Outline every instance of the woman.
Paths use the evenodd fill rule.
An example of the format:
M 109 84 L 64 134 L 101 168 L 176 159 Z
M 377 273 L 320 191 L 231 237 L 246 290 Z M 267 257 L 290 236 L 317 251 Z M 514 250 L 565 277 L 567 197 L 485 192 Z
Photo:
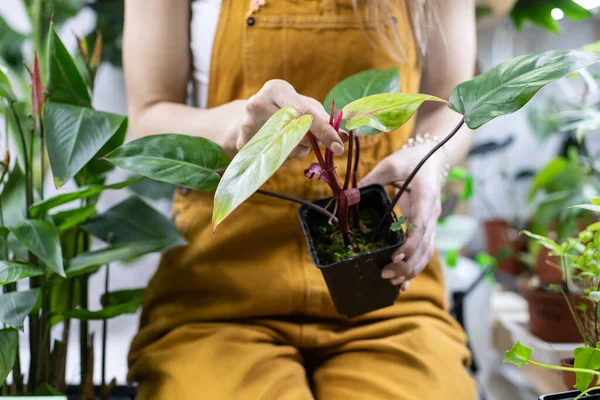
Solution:
M 434 251 L 435 226 L 440 210 L 440 189 L 446 164 L 460 160 L 469 146 L 469 132 L 463 132 L 421 170 L 401 206 L 417 226 L 381 274 L 404 291 L 395 305 L 350 320 L 336 313 L 319 270 L 312 265 L 297 218 L 295 205 L 256 195 L 236 210 L 213 235 L 211 227 L 212 195 L 181 189 L 174 198 L 173 219 L 190 244 L 166 253 L 148 289 L 141 325 L 130 352 L 130 379 L 140 383 L 140 399 L 475 399 L 473 382 L 465 369 L 469 357 L 463 332 L 445 311 L 442 271 Z M 455 85 L 473 76 L 475 48 L 474 1 L 374 0 L 195 0 L 127 0 L 123 53 L 134 136 L 171 132 L 202 136 L 219 143 L 232 157 L 279 107 L 292 105 L 302 114 L 313 114 L 312 132 L 339 157 L 344 151 L 344 141 L 328 124 L 328 115 L 320 103 L 331 87 L 344 78 L 367 69 L 396 66 L 400 70 L 403 92 L 423 92 L 447 98 Z M 434 104 L 423 107 L 415 124 L 409 123 L 393 133 L 362 138 L 361 185 L 376 183 L 387 185 L 402 181 L 433 144 L 429 142 L 401 149 L 412 134 L 446 135 L 460 118 L 445 107 Z M 302 143 L 265 187 L 311 200 L 330 196 L 323 182 L 305 180 L 302 170 L 314 160 Z M 194 84 L 194 99 L 201 109 L 184 105 L 190 75 Z M 337 163 L 340 176 L 345 174 L 341 157 Z

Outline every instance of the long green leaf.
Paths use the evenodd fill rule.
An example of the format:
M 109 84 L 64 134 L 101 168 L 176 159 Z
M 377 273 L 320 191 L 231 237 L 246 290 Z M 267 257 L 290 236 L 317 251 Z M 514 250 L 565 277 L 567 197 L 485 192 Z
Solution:
M 600 55 L 576 50 L 550 51 L 518 57 L 499 65 L 487 72 L 457 86 L 450 97 L 451 108 L 464 116 L 467 126 L 472 129 L 476 129 L 494 118 L 512 113 L 520 109 L 544 86 L 582 68 L 598 63 L 600 59 Z
M 553 10 L 558 9 L 562 10 L 566 17 L 577 21 L 589 18 L 592 14 L 590 11 L 578 4 L 572 0 L 518 0 L 511 11 L 510 16 L 516 28 L 521 31 L 525 21 L 529 20 L 540 27 L 553 33 L 560 33 L 560 27 L 557 21 L 553 17 Z
M 136 301 L 141 304 L 143 300 L 145 292 L 145 288 L 140 288 L 138 289 L 128 289 L 111 292 L 103 294 L 100 301 L 103 307 L 114 306 L 125 303 Z
M 10 227 L 11 231 L 27 249 L 37 256 L 42 261 L 53 271 L 61 276 L 65 277 L 65 272 L 63 266 L 62 252 L 58 232 L 54 226 L 49 222 L 44 220 L 25 220 Z
M 39 292 L 39 289 L 32 289 L 32 290 L 12 292 L 0 295 L 0 323 L 4 323 L 11 327 L 21 330 L 23 327 L 24 320 L 36 304 Z
M 576 205 L 569 208 L 576 208 L 583 209 L 596 212 L 600 212 L 600 206 L 598 205 L 589 204 L 586 204 L 582 205 Z
M 17 99 L 12 89 L 10 82 L 3 69 L 4 68 L 0 68 L 0 97 L 4 98 L 7 100 L 12 102 L 17 100 Z
M 72 259 L 66 269 L 67 277 L 71 277 L 96 271 L 101 266 L 113 262 L 133 259 L 151 253 L 160 251 L 164 249 L 164 240 L 129 243 L 128 244 L 114 245 L 98 250 L 82 253 Z
M 103 320 L 117 317 L 126 314 L 131 314 L 136 313 L 138 309 L 141 305 L 141 301 L 133 301 L 125 303 L 106 307 L 102 309 L 95 311 L 83 309 L 79 309 L 69 310 L 62 313 L 63 317 L 81 320 Z
M 138 177 L 125 181 L 109 185 L 90 185 L 82 187 L 72 192 L 59 194 L 39 202 L 33 204 L 30 208 L 30 214 L 34 217 L 46 214 L 50 210 L 58 206 L 77 200 L 88 198 L 99 194 L 106 190 L 115 190 L 125 188 L 140 179 Z
M 345 79 L 340 82 L 329 92 L 324 103 L 325 109 L 329 112 L 333 100 L 335 100 L 335 113 L 349 104 L 354 101 L 370 95 L 385 93 L 395 93 L 400 92 L 401 85 L 400 78 L 400 74 L 397 68 L 394 67 L 386 69 L 373 69 L 361 72 Z M 363 127 L 355 131 L 355 134 L 363 135 L 370 134 L 375 134 L 379 132 L 369 127 Z M 346 129 L 344 121 L 342 128 Z
M 240 151 L 234 158 L 224 174 L 216 189 L 213 214 L 213 228 L 223 221 L 228 215 L 261 186 L 280 168 L 294 148 L 299 144 L 308 131 L 312 122 L 312 116 L 306 115 L 296 119 L 296 110 L 292 107 L 284 107 L 275 113 L 258 132 Z
M 393 93 L 389 94 L 379 94 L 370 96 L 354 101 L 343 108 L 343 115 L 346 120 L 346 129 L 353 130 L 363 126 L 368 126 L 382 132 L 389 132 L 398 128 L 408 121 L 425 101 L 434 101 L 443 102 L 445 101 L 434 96 L 421 94 L 403 93 Z
M 40 267 L 25 263 L 12 261 L 0 260 L 0 285 L 4 285 L 6 284 L 15 282 L 22 279 L 30 277 L 37 276 L 44 274 L 44 269 Z
M 157 180 L 197 190 L 210 191 L 216 187 L 220 178 L 219 171 L 223 171 L 229 164 L 230 160 L 221 147 L 208 139 L 176 134 L 161 134 L 148 136 L 128 143 L 114 151 L 106 156 L 107 160 L 120 168 Z
M 51 216 L 59 232 L 63 232 L 75 226 L 79 225 L 87 220 L 92 216 L 96 214 L 96 207 L 93 205 L 83 207 L 70 210 L 64 211 L 54 214 Z
M 47 138 L 47 148 L 56 186 L 60 187 L 79 172 L 106 144 L 114 136 L 120 134 L 126 130 L 127 120 L 124 116 L 97 111 L 89 108 L 74 105 L 55 103 L 44 104 L 44 125 Z
M 75 62 L 62 42 L 55 29 L 53 24 L 51 24 L 48 39 L 48 47 L 47 51 L 48 61 L 48 71 L 47 88 L 51 102 L 65 103 L 87 107 L 91 107 L 91 97 L 84 79 L 76 66 Z
M 150 206 L 140 198 L 136 196 L 131 196 L 102 214 L 90 219 L 87 223 L 83 224 L 82 228 L 102 240 L 114 244 L 121 244 L 146 241 L 163 241 L 163 247 L 166 248 L 175 244 L 181 244 L 186 243 L 171 220 Z
M 11 172 L 0 195 L 2 203 L 2 214 L 5 226 L 9 226 L 25 220 L 27 218 L 26 203 L 26 180 L 18 165 L 16 165 Z
M 575 360 L 574 365 L 575 368 L 590 370 L 596 370 L 600 368 L 600 349 L 588 347 L 579 347 L 572 352 Z M 576 381 L 575 388 L 578 390 L 583 391 L 587 389 L 591 383 L 595 375 L 590 374 L 588 373 L 576 372 Z
M 0 382 L 4 382 L 11 371 L 15 362 L 17 354 L 18 334 L 17 329 L 8 328 L 0 330 Z

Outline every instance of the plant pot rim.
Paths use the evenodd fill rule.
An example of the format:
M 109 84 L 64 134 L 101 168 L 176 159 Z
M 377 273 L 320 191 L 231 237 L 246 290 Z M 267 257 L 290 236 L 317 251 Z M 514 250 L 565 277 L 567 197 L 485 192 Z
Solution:
M 559 297 L 563 297 L 562 293 L 544 290 L 545 287 L 541 285 L 536 285 L 532 283 L 535 277 L 520 277 L 517 281 L 518 286 L 520 293 L 530 293 L 538 297 L 554 298 Z M 570 293 L 566 295 L 570 298 L 577 298 L 581 297 L 581 294 Z
M 315 266 L 320 269 L 325 269 L 329 267 L 334 266 L 342 262 L 351 262 L 372 255 L 373 253 L 392 250 L 400 247 L 406 242 L 406 234 L 401 230 L 398 241 L 394 244 L 372 250 L 349 257 L 339 261 L 324 265 L 320 262 L 316 253 L 317 252 L 312 250 L 315 248 L 312 236 L 306 232 L 305 233 L 307 240 L 310 238 L 309 247 L 311 257 Z M 382 192 L 388 194 L 384 186 L 380 184 L 372 184 L 360 188 L 361 193 L 373 190 L 381 190 Z M 332 196 L 326 198 L 320 199 L 312 202 L 320 205 L 324 203 L 327 204 L 334 197 Z M 302 205 L 298 210 L 298 216 L 301 221 L 302 219 L 302 214 L 306 208 Z

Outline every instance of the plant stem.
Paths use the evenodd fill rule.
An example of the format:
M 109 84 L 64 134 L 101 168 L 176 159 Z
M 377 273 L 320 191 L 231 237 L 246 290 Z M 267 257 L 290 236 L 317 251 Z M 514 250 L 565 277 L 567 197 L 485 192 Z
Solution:
M 108 319 L 104 319 L 102 322 L 102 343 L 101 366 L 101 387 L 104 389 L 106 386 L 106 365 L 107 343 L 107 325 Z M 110 264 L 107 264 L 105 268 L 105 279 L 104 292 L 105 296 L 108 296 L 109 289 L 110 271 Z
M 561 288 L 560 292 L 563 296 L 566 302 L 570 312 L 573 318 L 577 328 L 582 338 L 585 343 L 592 343 L 587 336 L 579 318 L 576 312 L 571 303 L 569 298 L 565 292 Z
M 14 106 L 14 102 L 10 102 L 9 105 L 11 111 L 15 119 L 24 153 L 24 167 L 25 171 L 24 171 L 26 182 L 30 182 L 30 166 L 28 161 L 29 157 L 27 151 L 27 146 L 25 138 L 25 134 L 22 127 L 18 114 Z M 32 188 L 28 187 L 26 191 L 26 202 L 27 206 L 26 211 L 27 215 L 29 215 L 29 207 L 33 202 L 33 195 Z
M 308 137 L 311 144 L 311 146 L 319 164 L 323 170 L 326 170 L 326 164 L 323 158 L 321 151 L 314 135 L 309 131 L 306 136 Z
M 353 150 L 354 138 L 353 131 L 349 132 L 348 150 L 347 161 L 347 165 L 343 188 L 345 190 L 347 190 L 349 186 L 352 173 Z
M 527 361 L 533 365 L 544 368 L 548 369 L 564 371 L 579 372 L 600 376 L 600 372 L 598 371 L 580 368 L 576 368 L 559 366 L 550 365 L 536 362 L 532 360 Z
M 360 142 L 358 136 L 354 136 L 355 148 L 355 152 L 353 169 L 352 176 L 352 188 L 358 188 L 358 170 L 360 158 Z M 360 225 L 360 214 L 359 203 L 352 206 L 350 210 L 352 214 L 353 222 L 355 229 L 359 229 Z
M 600 389 L 600 386 L 596 386 L 589 388 L 579 394 L 574 400 L 578 400 L 585 395 L 593 391 L 598 390 Z
M 390 216 L 394 208 L 418 172 L 430 157 L 440 149 L 459 132 L 465 122 L 464 117 L 449 135 L 448 135 L 442 140 L 426 154 L 412 171 L 396 195 L 380 221 L 374 233 L 376 235 L 381 229 Z
M 256 193 L 289 201 L 303 205 L 312 209 L 326 217 L 332 220 L 334 224 L 338 224 L 338 219 L 331 213 L 325 209 L 315 204 L 305 200 L 291 196 L 277 193 L 263 190 L 259 189 Z

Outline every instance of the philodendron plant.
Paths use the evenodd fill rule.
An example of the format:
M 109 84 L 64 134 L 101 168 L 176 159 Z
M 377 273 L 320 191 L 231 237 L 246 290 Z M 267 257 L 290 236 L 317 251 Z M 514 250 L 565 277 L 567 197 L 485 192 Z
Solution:
M 108 285 L 109 264 L 121 260 L 129 260 L 153 252 L 162 251 L 185 242 L 171 221 L 134 195 L 99 215 L 95 206 L 103 192 L 122 189 L 139 180 L 135 178 L 112 184 L 106 184 L 107 173 L 115 167 L 98 158 L 123 144 L 127 128 L 127 117 L 98 111 L 91 106 L 93 83 L 102 48 L 98 40 L 90 50 L 80 38 L 81 60 L 86 69 L 83 75 L 51 25 L 45 52 L 47 59 L 38 62 L 37 56 L 31 70 L 31 96 L 24 96 L 15 90 L 0 66 L 0 112 L 5 118 L 5 155 L 0 167 L 0 318 L 0 395 L 53 395 L 68 392 L 65 376 L 70 327 L 73 320 L 79 320 L 80 334 L 81 399 L 94 399 L 93 375 L 94 355 L 93 338 L 88 329 L 88 320 L 103 320 L 102 345 L 102 398 L 107 398 L 115 382 L 107 383 L 110 372 L 105 370 L 107 345 L 106 320 L 123 314 L 136 312 L 142 300 L 143 288 L 110 292 Z M 99 310 L 88 309 L 88 277 L 104 268 L 106 283 Z M 47 164 L 46 153 L 58 192 L 50 195 L 43 189 Z M 28 342 L 25 349 L 19 343 L 19 333 L 28 322 Z M 92 236 L 105 243 L 98 249 L 91 249 Z M 22 356 L 30 354 L 28 365 L 22 364 Z M 40 72 L 43 62 L 47 76 Z M 69 181 L 70 189 L 62 188 Z
M 215 191 L 213 217 L 213 230 L 240 205 L 254 193 L 282 198 L 311 207 L 329 218 L 347 249 L 345 256 L 351 256 L 364 250 L 356 238 L 364 237 L 363 227 L 359 222 L 360 193 L 357 187 L 357 169 L 360 151 L 358 136 L 393 131 L 406 123 L 426 100 L 445 103 L 461 117 L 460 122 L 420 162 L 405 181 L 380 221 L 376 221 L 369 236 L 374 242 L 384 223 L 396 230 L 399 226 L 390 219 L 391 211 L 426 160 L 452 138 L 464 124 L 475 130 L 494 118 L 514 112 L 521 108 L 545 85 L 599 61 L 600 55 L 576 50 L 564 51 L 552 51 L 518 57 L 456 87 L 448 101 L 428 94 L 399 93 L 400 81 L 396 70 L 379 70 L 367 71 L 347 79 L 334 88 L 324 106 L 331 107 L 330 124 L 338 131 L 342 126 L 349 134 L 346 177 L 339 179 L 332 152 L 327 149 L 322 152 L 315 137 L 309 130 L 312 120 L 311 115 L 298 115 L 294 107 L 284 107 L 274 114 L 238 154 L 230 161 L 220 147 L 207 139 L 174 134 L 149 136 L 131 142 L 108 154 L 105 159 L 119 167 L 153 179 L 203 191 Z M 306 136 L 312 145 L 317 162 L 307 166 L 305 173 L 307 178 L 318 177 L 330 186 L 333 196 L 332 201 L 326 208 L 286 195 L 267 192 L 259 188 L 282 166 L 292 151 Z

